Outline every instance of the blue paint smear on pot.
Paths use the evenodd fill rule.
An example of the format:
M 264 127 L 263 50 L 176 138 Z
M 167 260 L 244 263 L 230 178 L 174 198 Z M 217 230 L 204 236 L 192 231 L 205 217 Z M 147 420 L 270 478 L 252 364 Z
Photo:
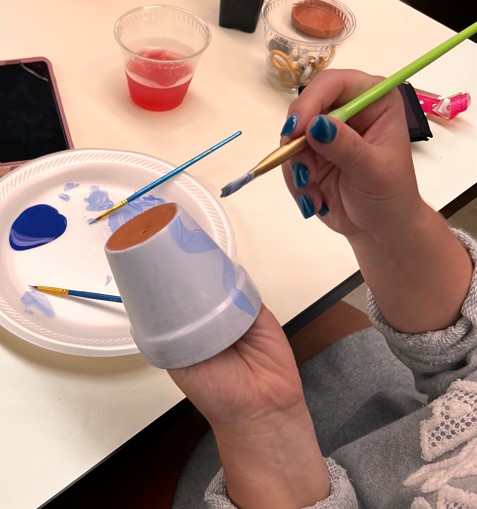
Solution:
M 109 216 L 108 224 L 112 232 L 115 232 L 119 227 L 132 218 L 148 209 L 161 204 L 166 201 L 151 195 L 143 196 L 120 208 Z
M 189 230 L 184 225 L 179 216 L 177 216 L 170 222 L 170 232 L 179 248 L 184 251 L 191 254 L 200 253 L 213 250 L 218 248 L 217 244 L 200 228 Z
M 222 283 L 225 290 L 231 297 L 234 304 L 241 310 L 253 317 L 257 314 L 252 304 L 243 291 L 239 290 L 236 286 L 236 275 L 234 266 L 229 258 L 217 245 L 202 229 L 198 228 L 190 230 L 186 228 L 178 215 L 170 222 L 170 231 L 172 236 L 180 249 L 187 253 L 194 254 L 202 253 L 216 249 L 222 253 L 223 265 Z
M 50 318 L 54 318 L 55 313 L 47 297 L 43 294 L 39 292 L 35 291 L 27 291 L 21 298 L 21 302 L 26 306 L 25 313 L 28 314 L 34 314 L 33 308 Z
M 65 232 L 67 225 L 66 217 L 60 214 L 57 209 L 45 204 L 40 204 L 28 208 L 21 213 L 14 222 L 11 227 L 9 239 L 11 247 L 16 250 L 28 250 L 48 243 L 59 237 Z
M 254 318 L 257 313 L 250 301 L 243 291 L 239 290 L 236 286 L 236 274 L 233 265 L 228 257 L 223 253 L 224 268 L 223 273 L 223 285 L 226 292 L 230 293 L 232 300 L 237 307 Z
M 68 194 L 64 193 L 60 193 L 59 195 L 58 193 L 58 197 L 63 200 L 65 201 L 69 201 L 70 200 L 70 196 Z
M 97 186 L 91 186 L 91 191 L 89 197 L 83 199 L 88 203 L 86 210 L 93 211 L 102 211 L 107 210 L 113 206 L 114 204 L 109 198 L 107 191 L 103 191 Z

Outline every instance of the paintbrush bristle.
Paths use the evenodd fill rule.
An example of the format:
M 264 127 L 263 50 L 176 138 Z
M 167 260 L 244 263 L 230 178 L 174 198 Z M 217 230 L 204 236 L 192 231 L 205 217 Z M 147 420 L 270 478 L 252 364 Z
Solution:
M 247 184 L 255 178 L 255 173 L 249 172 L 244 175 L 228 184 L 221 189 L 221 197 L 225 197 L 230 195 L 234 193 Z

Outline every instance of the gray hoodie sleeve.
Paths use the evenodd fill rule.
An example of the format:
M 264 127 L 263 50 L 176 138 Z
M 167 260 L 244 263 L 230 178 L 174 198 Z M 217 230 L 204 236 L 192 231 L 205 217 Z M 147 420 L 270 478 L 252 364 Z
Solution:
M 458 379 L 464 379 L 471 373 L 477 371 L 477 241 L 461 230 L 453 229 L 454 233 L 469 253 L 475 266 L 468 294 L 461 308 L 461 316 L 455 324 L 443 330 L 431 331 L 420 334 L 411 334 L 398 332 L 389 325 L 381 313 L 371 293 L 368 291 L 368 312 L 371 322 L 385 337 L 394 355 L 413 371 L 417 390 L 427 394 L 431 400 L 446 392 L 451 383 Z

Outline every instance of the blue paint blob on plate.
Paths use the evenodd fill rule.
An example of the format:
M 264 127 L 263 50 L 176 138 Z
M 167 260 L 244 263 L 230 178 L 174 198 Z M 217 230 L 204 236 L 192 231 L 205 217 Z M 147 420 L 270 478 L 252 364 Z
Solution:
M 17 218 L 11 227 L 9 239 L 11 247 L 15 250 L 28 250 L 48 243 L 59 237 L 66 231 L 67 223 L 66 217 L 60 214 L 57 209 L 45 204 L 40 204 L 25 209 Z

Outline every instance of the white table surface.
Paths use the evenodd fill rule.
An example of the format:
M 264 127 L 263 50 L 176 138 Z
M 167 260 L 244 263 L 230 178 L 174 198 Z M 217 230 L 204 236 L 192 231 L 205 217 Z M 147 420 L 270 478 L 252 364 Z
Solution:
M 203 56 L 184 104 L 171 112 L 157 113 L 140 110 L 129 101 L 120 53 L 111 28 L 121 13 L 139 5 L 131 0 L 53 0 L 8 2 L 0 0 L 0 60 L 41 56 L 49 58 L 53 65 L 75 147 L 120 149 L 145 153 L 175 164 L 182 163 L 237 130 L 243 130 L 242 136 L 188 170 L 218 198 L 222 186 L 246 172 L 277 146 L 280 133 L 292 95 L 274 90 L 264 77 L 264 39 L 261 21 L 254 35 L 218 27 L 219 0 L 173 0 L 169 3 L 189 8 L 210 24 L 213 41 Z M 76 357 L 41 349 L 0 328 L 0 507 L 20 509 L 38 507 L 183 398 L 164 371 L 151 368 L 139 355 L 111 358 Z M 234 228 L 238 261 L 247 269 L 262 293 L 263 299 L 283 325 L 355 272 L 358 266 L 345 240 L 322 226 L 317 219 L 304 221 L 283 183 L 279 169 L 262 177 L 221 202 Z M 338 50 L 331 68 L 356 68 L 386 77 L 454 34 L 451 30 L 396 0 L 346 0 L 357 19 L 356 31 Z M 413 144 L 418 181 L 423 197 L 438 210 L 477 182 L 477 124 L 474 106 L 453 121 L 431 120 L 432 140 Z M 465 91 L 477 100 L 477 44 L 467 41 L 409 80 L 417 88 L 443 94 Z

